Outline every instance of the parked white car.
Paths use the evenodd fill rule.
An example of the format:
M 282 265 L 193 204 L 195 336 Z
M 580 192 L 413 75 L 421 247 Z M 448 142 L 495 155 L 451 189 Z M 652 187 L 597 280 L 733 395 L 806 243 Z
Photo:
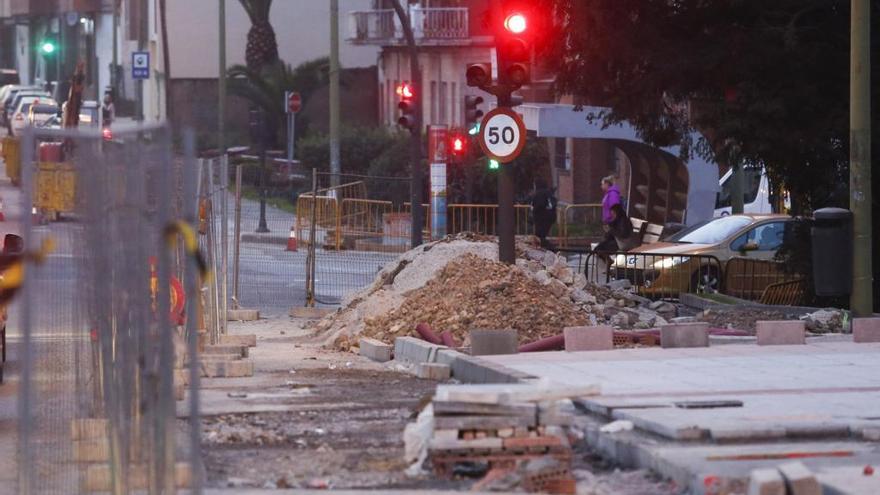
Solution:
M 17 107 L 11 115 L 11 130 L 13 136 L 19 136 L 25 127 L 29 125 L 39 125 L 58 113 L 59 107 L 56 101 L 50 98 L 42 97 L 28 97 L 22 99 Z M 30 112 L 33 107 L 34 112 Z

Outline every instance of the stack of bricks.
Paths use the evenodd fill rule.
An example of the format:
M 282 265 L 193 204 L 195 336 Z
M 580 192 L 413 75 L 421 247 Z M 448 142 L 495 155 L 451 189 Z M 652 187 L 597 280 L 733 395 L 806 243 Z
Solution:
M 434 421 L 434 430 L 429 446 L 429 458 L 438 475 L 449 475 L 458 463 L 486 462 L 493 469 L 517 469 L 529 461 L 546 458 L 553 461 L 553 468 L 526 477 L 524 483 L 530 491 L 549 493 L 574 493 L 574 480 L 571 473 L 572 449 L 564 427 L 572 424 L 572 414 L 561 411 L 556 401 L 536 402 L 510 402 L 492 403 L 462 400 L 437 400 L 433 401 Z

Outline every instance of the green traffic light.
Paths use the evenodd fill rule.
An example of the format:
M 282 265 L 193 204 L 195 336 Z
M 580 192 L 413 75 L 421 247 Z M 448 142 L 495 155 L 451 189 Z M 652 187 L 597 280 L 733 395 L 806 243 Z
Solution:
M 55 52 L 56 48 L 55 44 L 50 41 L 46 41 L 42 43 L 40 47 L 41 51 L 45 54 L 51 54 Z
M 489 169 L 492 170 L 498 170 L 500 166 L 499 162 L 495 160 L 491 160 L 491 158 L 488 163 Z
M 474 136 L 479 134 L 480 130 L 480 123 L 476 123 L 475 125 L 468 130 L 468 134 Z

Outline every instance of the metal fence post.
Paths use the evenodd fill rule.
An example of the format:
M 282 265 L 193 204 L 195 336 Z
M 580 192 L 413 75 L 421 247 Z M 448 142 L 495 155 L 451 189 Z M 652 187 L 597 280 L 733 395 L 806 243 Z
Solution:
M 242 164 L 236 165 L 236 180 L 234 226 L 234 242 L 233 267 L 233 309 L 239 309 L 240 305 L 239 285 L 240 281 L 239 273 L 240 265 L 241 224 L 241 210 L 242 188 Z
M 221 207 L 221 225 L 222 223 L 221 238 L 222 243 L 221 252 L 222 263 L 221 261 L 222 277 L 221 282 L 222 286 L 221 323 L 221 330 L 223 335 L 227 335 L 228 313 L 228 250 L 229 240 L 228 235 L 229 231 L 228 216 L 229 159 L 228 154 L 221 155 L 221 194 L 222 198 Z

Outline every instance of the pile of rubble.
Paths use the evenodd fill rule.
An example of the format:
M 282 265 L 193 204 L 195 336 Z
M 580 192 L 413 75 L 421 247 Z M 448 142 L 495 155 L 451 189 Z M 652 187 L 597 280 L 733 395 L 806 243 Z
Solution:
M 588 284 L 586 277 L 572 268 L 566 258 L 522 242 L 517 243 L 517 264 L 510 266 L 497 262 L 497 243 L 482 238 L 452 237 L 411 250 L 383 269 L 372 285 L 347 299 L 340 310 L 317 323 L 316 330 L 326 343 L 343 350 L 349 350 L 360 337 L 368 337 L 391 343 L 396 337 L 414 335 L 417 323 L 426 323 L 439 332 L 450 331 L 460 343 L 466 344 L 469 329 L 516 329 L 523 343 L 558 334 L 567 326 L 609 324 L 622 329 L 647 329 L 667 323 L 668 319 L 676 316 L 676 307 L 670 303 L 649 301 L 625 290 Z

